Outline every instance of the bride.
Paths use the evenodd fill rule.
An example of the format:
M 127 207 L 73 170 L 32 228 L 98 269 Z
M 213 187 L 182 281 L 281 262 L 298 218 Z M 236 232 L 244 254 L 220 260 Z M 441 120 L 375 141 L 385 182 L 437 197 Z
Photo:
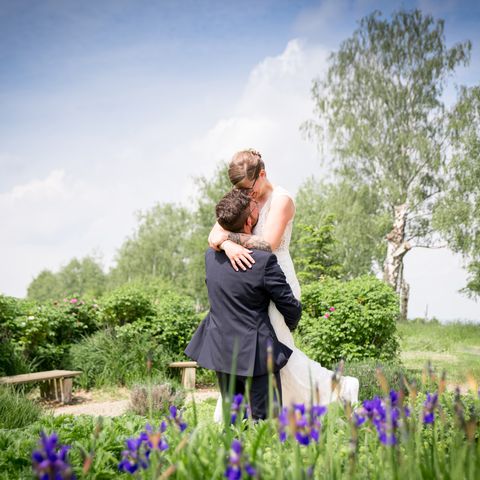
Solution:
M 252 235 L 225 231 L 217 223 L 213 228 L 208 238 L 209 244 L 212 248 L 224 250 L 235 270 L 251 268 L 255 262 L 251 254 L 251 248 L 265 249 L 266 242 L 270 245 L 296 298 L 300 299 L 300 287 L 289 251 L 295 208 L 291 194 L 281 187 L 273 185 L 267 178 L 265 166 L 260 153 L 254 150 L 236 152 L 229 165 L 228 174 L 231 182 L 235 188 L 245 189 L 258 203 L 260 214 Z M 359 381 L 355 377 L 340 377 L 339 387 L 332 390 L 332 377 L 334 372 L 323 367 L 317 362 L 309 358 L 301 351 L 295 347 L 292 334 L 285 323 L 282 315 L 271 301 L 269 308 L 269 317 L 279 341 L 291 348 L 293 352 L 286 366 L 280 370 L 283 404 L 287 406 L 296 403 L 310 404 L 312 398 L 317 398 L 322 405 L 338 399 L 354 403 L 358 402 Z M 215 413 L 215 420 L 219 421 L 222 417 L 222 400 L 220 396 Z M 312 393 L 312 386 L 317 389 Z

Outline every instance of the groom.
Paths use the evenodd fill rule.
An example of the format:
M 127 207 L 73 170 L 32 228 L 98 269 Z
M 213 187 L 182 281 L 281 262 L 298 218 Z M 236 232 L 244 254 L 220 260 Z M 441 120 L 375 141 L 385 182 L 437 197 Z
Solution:
M 281 388 L 279 371 L 287 362 L 292 352 L 290 348 L 279 342 L 268 317 L 268 308 L 270 301 L 274 302 L 277 308 L 283 316 L 288 327 L 292 330 L 296 327 L 301 315 L 301 304 L 294 296 L 274 254 L 269 251 L 253 250 L 255 264 L 251 270 L 235 272 L 224 252 L 208 249 L 205 255 L 206 269 L 206 278 L 210 307 L 210 311 L 195 333 L 185 351 L 188 356 L 197 361 L 200 366 L 216 371 L 223 397 L 227 398 L 231 374 L 235 375 L 234 394 L 245 392 L 247 378 L 252 377 L 250 392 L 252 418 L 257 419 L 265 419 L 267 415 L 268 385 L 268 375 L 267 358 L 271 357 L 271 368 L 275 375 L 279 393 Z M 222 198 L 216 207 L 217 222 L 225 229 L 234 232 L 250 234 L 258 219 L 259 213 L 257 203 L 239 189 L 234 189 Z

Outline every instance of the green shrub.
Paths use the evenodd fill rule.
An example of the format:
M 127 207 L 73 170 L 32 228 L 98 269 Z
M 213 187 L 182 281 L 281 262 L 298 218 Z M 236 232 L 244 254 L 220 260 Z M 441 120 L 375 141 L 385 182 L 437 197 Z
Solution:
M 421 382 L 421 376 L 408 370 L 400 362 L 379 362 L 373 359 L 367 359 L 359 362 L 352 362 L 345 365 L 344 375 L 352 376 L 358 378 L 360 384 L 359 399 L 361 400 L 370 399 L 377 395 L 378 396 L 384 395 L 377 376 L 377 367 L 380 367 L 387 381 L 390 390 L 407 390 L 403 381 L 404 377 L 410 385 L 414 381 L 419 389 Z
M 10 336 L 6 333 L 5 333 L 0 326 L 0 376 L 6 376 L 27 373 L 29 369 L 23 357 L 18 352 Z
M 168 413 L 170 405 L 174 405 L 180 408 L 183 404 L 185 399 L 185 395 L 183 391 L 175 387 L 170 383 L 147 385 L 143 384 L 139 385 L 134 385 L 131 392 L 130 401 L 130 409 L 134 414 L 145 416 L 152 414 L 156 415 Z
M 187 296 L 171 292 L 169 292 L 159 299 L 156 305 L 156 312 L 154 320 L 151 327 L 151 331 L 159 340 L 162 346 L 169 350 L 173 355 L 184 356 L 183 352 L 190 340 L 195 330 L 199 323 L 199 319 L 195 312 L 195 306 L 193 300 Z
M 14 297 L 7 296 L 0 294 L 0 326 L 6 331 L 10 331 L 14 329 L 16 317 L 21 314 L 22 308 L 21 309 L 22 300 L 18 299 Z
M 216 386 L 217 384 L 217 377 L 215 371 L 214 371 L 199 367 L 199 368 L 196 369 L 196 383 L 198 387 L 200 385 L 205 386 Z
M 22 428 L 37 421 L 40 417 L 42 412 L 39 405 L 29 400 L 23 395 L 17 392 L 12 388 L 5 386 L 0 386 L 0 429 L 9 429 Z
M 71 347 L 69 359 L 69 367 L 83 372 L 78 381 L 83 388 L 130 384 L 136 381 L 141 381 L 147 377 L 147 359 L 152 359 L 152 366 L 151 375 L 154 377 L 163 375 L 170 360 L 156 340 L 146 333 L 138 333 L 118 335 L 116 331 L 108 329 L 97 332 Z
M 132 322 L 123 324 L 118 322 L 115 329 L 118 336 L 125 336 L 129 337 L 139 334 L 147 334 L 154 338 L 170 356 L 171 360 L 185 357 L 183 352 L 191 338 L 195 329 L 201 320 L 195 312 L 195 305 L 193 300 L 188 296 L 176 293 L 170 290 L 155 291 L 155 297 L 149 300 L 145 293 L 139 292 L 141 296 L 151 302 L 152 308 L 144 311 L 149 314 Z
M 19 349 L 15 348 L 14 337 L 17 330 L 15 322 L 16 317 L 21 314 L 21 300 L 11 297 L 0 295 L 0 376 L 13 375 L 27 372 L 28 368 L 22 356 L 18 351 Z
M 299 345 L 309 356 L 330 368 L 342 358 L 348 362 L 370 358 L 374 358 L 385 361 L 395 359 L 398 353 L 398 340 L 396 330 L 396 322 L 399 314 L 398 299 L 391 287 L 372 276 L 364 276 L 345 282 L 333 279 L 326 279 L 303 288 L 302 301 L 304 312 L 296 334 Z M 335 310 L 330 312 L 332 306 Z
M 128 284 L 113 291 L 102 299 L 102 319 L 105 324 L 111 326 L 120 326 L 139 321 L 147 321 L 155 315 L 155 308 L 151 299 L 142 287 L 136 284 Z
M 42 370 L 64 367 L 65 359 L 71 344 L 77 341 L 83 336 L 93 333 L 98 327 L 98 306 L 94 303 L 81 300 L 75 297 L 62 300 L 64 301 L 44 304 L 31 303 L 25 303 L 22 312 L 16 317 L 15 322 L 14 342 L 22 352 L 27 361 L 35 365 L 35 369 Z

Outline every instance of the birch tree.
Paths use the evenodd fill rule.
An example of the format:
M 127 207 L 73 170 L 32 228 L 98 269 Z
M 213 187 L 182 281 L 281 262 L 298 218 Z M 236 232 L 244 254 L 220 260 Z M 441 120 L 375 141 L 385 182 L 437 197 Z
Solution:
M 436 245 L 431 223 L 432 211 L 436 196 L 444 190 L 447 161 L 448 113 L 442 97 L 447 81 L 458 66 L 468 64 L 471 47 L 469 40 L 447 48 L 444 33 L 444 22 L 422 14 L 420 10 L 406 11 L 402 10 L 393 14 L 391 19 L 383 19 L 381 13 L 377 11 L 362 19 L 357 30 L 330 56 L 328 72 L 324 78 L 315 80 L 312 91 L 317 118 L 305 126 L 322 143 L 331 146 L 338 175 L 360 184 L 366 184 L 378 194 L 390 214 L 393 228 L 386 236 L 387 251 L 383 267 L 384 279 L 403 297 L 402 313 L 405 318 L 409 291 L 403 273 L 404 257 L 414 247 Z

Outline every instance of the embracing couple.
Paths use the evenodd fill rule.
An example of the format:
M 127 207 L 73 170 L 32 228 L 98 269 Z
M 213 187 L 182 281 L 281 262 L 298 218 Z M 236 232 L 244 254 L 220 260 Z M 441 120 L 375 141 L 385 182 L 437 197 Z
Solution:
M 354 403 L 358 401 L 359 380 L 352 377 L 341 377 L 338 388 L 332 389 L 332 372 L 309 358 L 295 347 L 292 332 L 301 317 L 300 289 L 289 250 L 295 208 L 292 196 L 281 187 L 273 186 L 267 178 L 264 162 L 257 151 L 247 150 L 236 153 L 229 165 L 228 174 L 234 188 L 221 199 L 216 208 L 217 222 L 209 236 L 210 249 L 206 253 L 206 280 L 210 305 L 210 311 L 195 333 L 185 352 L 201 366 L 216 371 L 222 395 L 226 395 L 231 374 L 235 374 L 234 393 L 243 393 L 249 377 L 252 418 L 260 419 L 266 418 L 268 390 L 267 350 L 271 350 L 273 369 L 281 398 L 277 400 L 287 406 L 296 403 L 310 404 L 312 397 L 324 405 L 339 398 Z M 215 413 L 216 422 L 222 419 L 222 399 L 220 396 Z

